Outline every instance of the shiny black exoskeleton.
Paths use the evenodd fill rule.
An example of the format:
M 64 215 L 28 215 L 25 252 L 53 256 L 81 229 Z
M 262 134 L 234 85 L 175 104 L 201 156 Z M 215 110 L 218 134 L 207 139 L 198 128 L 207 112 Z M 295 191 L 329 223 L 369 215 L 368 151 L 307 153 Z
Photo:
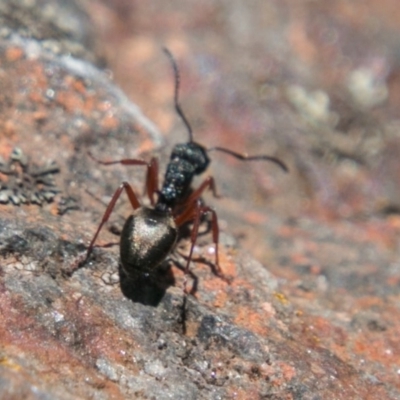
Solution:
M 173 208 L 178 202 L 185 198 L 190 189 L 192 181 L 194 176 L 202 174 L 208 167 L 210 160 L 204 147 L 192 141 L 176 145 L 172 151 L 169 163 L 166 172 L 163 186 L 159 194 L 158 200 L 155 207 L 157 209 Z
M 175 83 L 174 101 L 175 108 L 188 130 L 189 138 L 188 142 L 176 145 L 173 149 L 166 171 L 162 188 L 158 190 L 158 161 L 153 157 L 150 162 L 134 159 L 127 159 L 107 162 L 95 160 L 104 165 L 118 164 L 129 165 L 143 165 L 147 166 L 146 191 L 152 207 L 142 206 L 132 188 L 127 182 L 123 182 L 114 194 L 104 214 L 101 222 L 88 248 L 86 255 L 86 260 L 92 251 L 100 230 L 108 220 L 119 197 L 124 189 L 127 194 L 134 211 L 127 219 L 122 230 L 120 241 L 120 257 L 121 275 L 128 283 L 128 287 L 125 291 L 130 298 L 148 304 L 156 304 L 164 292 L 168 282 L 173 282 L 166 269 L 161 268 L 162 263 L 173 250 L 177 242 L 180 228 L 187 223 L 192 223 L 190 239 L 191 245 L 184 272 L 189 274 L 189 268 L 202 216 L 206 214 L 211 214 L 211 228 L 215 250 L 215 271 L 219 276 L 224 277 L 219 265 L 218 245 L 219 231 L 216 212 L 201 201 L 201 196 L 205 190 L 210 190 L 217 196 L 213 177 L 207 177 L 197 189 L 192 188 L 193 178 L 206 170 L 210 162 L 208 152 L 213 151 L 224 152 L 241 160 L 265 160 L 274 162 L 286 172 L 287 166 L 277 158 L 265 155 L 251 156 L 244 155 L 225 148 L 215 147 L 207 149 L 193 140 L 192 129 L 178 103 L 179 75 L 177 66 L 171 53 L 164 49 L 174 69 Z
M 120 247 L 120 256 L 122 267 L 128 275 L 139 272 L 146 274 L 150 274 L 159 265 L 163 262 L 176 243 L 178 231 L 173 218 L 171 214 L 147 207 L 140 207 L 127 219 L 121 232 Z

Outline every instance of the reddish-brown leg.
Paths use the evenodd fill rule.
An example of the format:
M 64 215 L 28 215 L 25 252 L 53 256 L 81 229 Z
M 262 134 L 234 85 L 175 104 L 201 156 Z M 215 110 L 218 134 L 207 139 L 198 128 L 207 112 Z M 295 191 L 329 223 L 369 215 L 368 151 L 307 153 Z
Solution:
M 194 247 L 197 239 L 202 215 L 208 213 L 212 213 L 212 219 L 211 224 L 212 230 L 213 240 L 215 247 L 215 266 L 218 276 L 225 278 L 219 265 L 219 251 L 218 247 L 219 237 L 219 230 L 217 214 L 214 210 L 207 206 L 202 205 L 201 201 L 198 199 L 189 206 L 182 215 L 177 218 L 176 221 L 177 225 L 180 226 L 186 222 L 193 221 L 193 225 L 191 233 L 191 245 L 189 254 L 187 260 L 185 271 L 184 287 L 184 291 L 186 292 L 187 276 L 189 272 L 190 263 L 192 259 Z
M 202 184 L 192 193 L 185 202 L 185 209 L 174 219 L 178 227 L 189 221 L 194 221 L 194 225 L 191 233 L 192 243 L 191 249 L 187 265 L 187 270 L 191 260 L 191 256 L 193 251 L 194 245 L 198 235 L 198 231 L 201 219 L 201 216 L 208 212 L 212 213 L 212 223 L 213 239 L 215 246 L 216 267 L 220 274 L 221 272 L 219 265 L 218 245 L 219 231 L 217 215 L 210 207 L 202 205 L 199 199 L 202 194 L 206 189 L 210 189 L 213 193 L 214 197 L 219 197 L 216 191 L 216 187 L 214 178 L 210 176 L 204 180 Z
M 93 249 L 96 240 L 101 230 L 104 225 L 108 220 L 114 208 L 114 207 L 122 192 L 125 189 L 132 207 L 135 209 L 139 208 L 141 206 L 131 186 L 127 182 L 123 182 L 115 192 L 110 201 L 95 234 L 88 247 L 85 260 L 88 259 Z
M 100 164 L 105 165 L 112 165 L 116 164 L 127 165 L 143 165 L 147 166 L 146 182 L 145 191 L 147 194 L 152 205 L 155 205 L 154 195 L 158 190 L 158 162 L 156 158 L 152 158 L 150 163 L 143 160 L 135 159 L 125 159 L 110 161 L 103 161 L 96 158 L 88 151 L 89 156 L 94 160 Z
M 221 270 L 219 264 L 219 254 L 218 250 L 219 234 L 219 230 L 217 214 L 214 210 L 207 206 L 203 206 L 198 199 L 195 204 L 194 211 L 193 226 L 191 234 L 191 248 L 189 254 L 189 259 L 186 266 L 186 272 L 189 268 L 189 264 L 192 258 L 193 250 L 197 239 L 202 215 L 208 213 L 212 214 L 211 228 L 212 228 L 213 241 L 215 246 L 215 262 L 218 273 L 221 274 Z
M 192 212 L 192 208 L 196 201 L 200 198 L 202 194 L 206 189 L 210 189 L 212 192 L 214 197 L 218 198 L 221 197 L 217 194 L 216 189 L 215 182 L 213 177 L 207 177 L 203 182 L 195 191 L 191 193 L 187 199 L 184 202 L 182 207 L 178 207 L 176 211 L 176 215 L 174 215 L 176 224 L 179 226 L 188 221 L 194 218 L 191 217 Z
M 146 183 L 146 187 L 147 195 L 150 201 L 153 207 L 155 203 L 154 194 L 158 192 L 159 188 L 158 183 L 158 161 L 156 158 L 152 158 L 150 162 L 147 167 Z
M 212 192 L 214 197 L 219 198 L 221 197 L 217 194 L 216 188 L 215 181 L 213 177 L 209 176 L 203 182 L 195 191 L 193 191 L 185 202 L 187 204 L 189 204 L 197 200 L 206 189 L 210 189 Z
M 119 160 L 107 161 L 100 160 L 93 156 L 91 152 L 88 152 L 88 155 L 95 161 L 100 164 L 105 165 L 112 165 L 116 164 L 129 165 L 148 165 L 148 162 L 144 161 L 145 160 L 133 159 L 123 159 Z

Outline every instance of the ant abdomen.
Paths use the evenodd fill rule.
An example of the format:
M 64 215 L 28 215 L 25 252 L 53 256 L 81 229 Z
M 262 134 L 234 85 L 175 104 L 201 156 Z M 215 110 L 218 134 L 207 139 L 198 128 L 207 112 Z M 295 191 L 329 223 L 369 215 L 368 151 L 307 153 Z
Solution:
M 151 275 L 152 272 L 156 273 L 157 268 L 166 258 L 171 252 L 174 247 L 177 240 L 178 230 L 173 217 L 170 213 L 161 212 L 155 209 L 144 207 L 140 207 L 126 220 L 121 234 L 120 245 L 120 259 L 122 267 L 127 276 L 134 275 L 140 273 Z

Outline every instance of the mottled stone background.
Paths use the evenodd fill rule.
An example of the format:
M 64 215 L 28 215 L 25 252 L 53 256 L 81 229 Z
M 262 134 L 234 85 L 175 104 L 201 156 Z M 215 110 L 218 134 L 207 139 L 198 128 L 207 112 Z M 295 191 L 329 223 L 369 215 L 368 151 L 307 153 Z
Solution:
M 262 0 L 175 1 L 101 0 L 63 1 L 31 0 L 2 0 L 0 8 L 0 399 L 400 399 L 400 173 L 400 10 L 397 0 L 314 1 Z M 213 249 L 211 234 L 200 235 L 194 254 L 204 262 L 194 262 L 191 269 L 198 282 L 196 297 L 182 295 L 183 271 L 173 266 L 174 281 L 156 307 L 129 300 L 129 290 L 118 284 L 118 246 L 96 248 L 86 267 L 77 270 L 109 200 L 122 180 L 130 181 L 139 195 L 143 192 L 144 171 L 143 167 L 103 166 L 88 156 L 88 151 L 101 160 L 158 156 L 164 169 L 173 144 L 187 140 L 187 134 L 173 107 L 173 75 L 162 49 L 165 45 L 174 53 L 181 72 L 180 102 L 192 125 L 196 140 L 207 146 L 222 146 L 251 154 L 267 153 L 283 159 L 290 169 L 289 175 L 267 162 L 244 163 L 216 152 L 208 173 L 215 177 L 221 200 L 206 194 L 203 199 L 217 210 L 221 227 L 220 247 L 221 269 L 232 279 L 230 285 L 212 273 Z M 123 195 L 97 244 L 118 242 L 117 232 L 130 212 L 129 202 Z M 189 241 L 184 238 L 178 244 L 180 254 L 188 253 Z M 175 254 L 174 265 L 183 259 Z

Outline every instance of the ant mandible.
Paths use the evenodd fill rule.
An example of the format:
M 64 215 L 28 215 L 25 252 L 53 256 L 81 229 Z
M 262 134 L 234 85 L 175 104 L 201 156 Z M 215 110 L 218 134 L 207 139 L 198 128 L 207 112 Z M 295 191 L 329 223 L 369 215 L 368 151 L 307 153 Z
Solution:
M 188 131 L 188 142 L 175 145 L 168 163 L 161 191 L 158 184 L 158 161 L 154 157 L 148 162 L 136 159 L 124 159 L 116 161 L 101 161 L 88 154 L 96 161 L 104 165 L 120 164 L 125 165 L 143 165 L 147 167 L 146 182 L 145 190 L 150 201 L 151 207 L 141 205 L 137 197 L 129 183 L 123 182 L 115 192 L 110 201 L 94 236 L 90 243 L 86 253 L 85 261 L 89 258 L 101 229 L 108 220 L 121 193 L 125 190 L 134 211 L 127 219 L 122 230 L 120 240 L 120 262 L 123 272 L 129 277 L 145 277 L 150 283 L 155 277 L 159 266 L 173 250 L 177 242 L 179 229 L 188 222 L 193 224 L 190 237 L 191 243 L 189 254 L 186 258 L 185 277 L 185 293 L 186 291 L 186 279 L 203 215 L 211 213 L 211 225 L 213 241 L 215 246 L 215 271 L 218 276 L 224 277 L 219 264 L 219 254 L 218 250 L 219 232 L 218 221 L 216 212 L 200 200 L 204 190 L 211 190 L 214 196 L 218 197 L 213 177 L 207 177 L 197 189 L 190 188 L 195 175 L 200 175 L 206 170 L 210 162 L 208 153 L 212 151 L 224 152 L 242 161 L 264 160 L 273 162 L 286 172 L 288 169 L 284 163 L 277 158 L 265 155 L 249 156 L 221 147 L 206 148 L 193 140 L 192 129 L 180 106 L 178 98 L 180 79 L 178 67 L 172 54 L 168 49 L 163 49 L 172 64 L 175 79 L 174 92 L 174 103 L 176 111 L 182 120 Z

